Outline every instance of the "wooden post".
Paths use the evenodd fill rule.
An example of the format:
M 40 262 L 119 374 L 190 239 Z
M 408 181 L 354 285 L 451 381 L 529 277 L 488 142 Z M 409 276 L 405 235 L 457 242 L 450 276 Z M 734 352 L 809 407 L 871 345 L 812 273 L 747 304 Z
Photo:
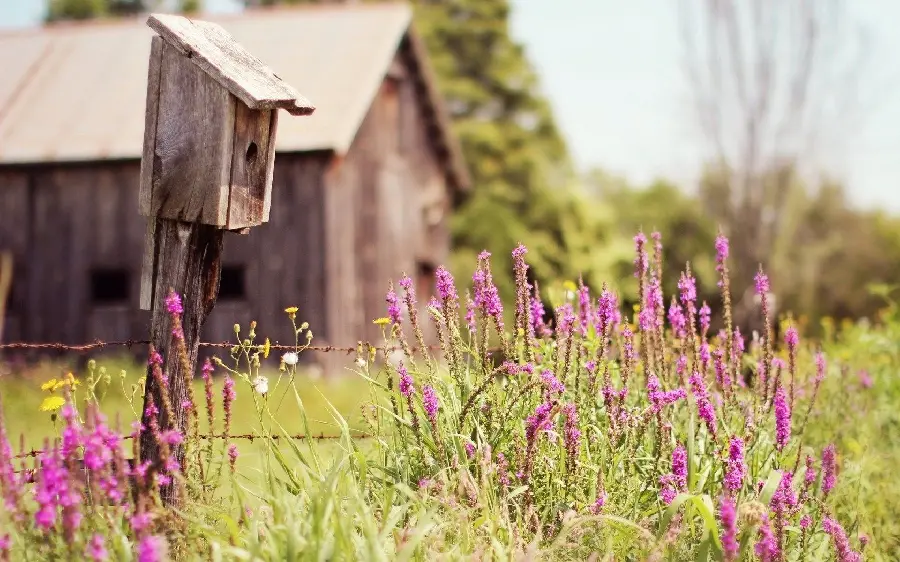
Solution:
M 148 218 L 140 297 L 141 308 L 152 311 L 150 342 L 161 357 L 165 388 L 153 377 L 153 365 L 148 365 L 142 422 L 145 428 L 140 437 L 140 461 L 151 463 L 152 471 L 162 470 L 159 445 L 151 431 L 147 405 L 151 402 L 160 410 L 157 420 L 161 430 L 175 429 L 188 436 L 190 409 L 184 407 L 195 368 L 202 327 L 217 299 L 225 231 L 248 233 L 250 228 L 267 222 L 269 214 L 278 108 L 295 115 L 310 115 L 315 108 L 246 51 L 218 25 L 177 16 L 153 14 L 147 24 L 159 34 L 151 43 L 139 201 L 141 214 Z M 184 358 L 179 354 L 172 316 L 166 301 L 171 290 L 181 298 L 183 313 L 180 320 L 185 348 Z M 162 488 L 162 498 L 168 505 L 179 500 L 172 485 Z M 184 445 L 176 445 L 170 451 L 180 466 L 185 467 Z M 165 415 L 164 402 L 171 406 L 171 415 Z

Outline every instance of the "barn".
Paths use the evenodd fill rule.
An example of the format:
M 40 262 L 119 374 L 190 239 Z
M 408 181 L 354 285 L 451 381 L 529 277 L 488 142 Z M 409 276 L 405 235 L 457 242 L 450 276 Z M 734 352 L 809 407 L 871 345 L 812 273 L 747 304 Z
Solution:
M 381 331 L 371 320 L 384 314 L 384 295 L 388 282 L 405 272 L 415 279 L 423 307 L 433 288 L 433 273 L 449 252 L 448 214 L 471 184 L 419 38 L 412 29 L 412 10 L 408 5 L 367 3 L 255 9 L 235 14 L 202 17 L 219 24 L 317 107 L 312 117 L 279 117 L 270 221 L 246 234 L 227 234 L 218 303 L 204 329 L 205 341 L 231 341 L 234 323 L 260 322 L 259 332 L 285 344 L 294 340 L 284 307 L 298 306 L 298 320 L 309 321 L 318 345 L 353 346 L 358 340 L 377 341 Z M 146 219 L 138 214 L 138 192 L 151 31 L 143 18 L 55 25 L 0 33 L 0 188 L 0 249 L 13 255 L 13 273 L 2 337 L 5 341 L 80 343 L 97 340 L 145 339 L 150 314 L 139 310 L 139 288 Z

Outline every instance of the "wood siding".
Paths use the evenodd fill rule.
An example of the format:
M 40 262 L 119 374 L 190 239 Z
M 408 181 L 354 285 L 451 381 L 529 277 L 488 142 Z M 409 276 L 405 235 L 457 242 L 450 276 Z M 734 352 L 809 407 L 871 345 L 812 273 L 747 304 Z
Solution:
M 399 55 L 385 79 L 347 155 L 329 173 L 327 190 L 329 253 L 329 278 L 334 280 L 329 305 L 329 316 L 347 319 L 331 334 L 334 345 L 352 345 L 358 340 L 380 342 L 382 330 L 371 321 L 386 314 L 385 293 L 405 273 L 416 280 L 421 324 L 429 342 L 436 342 L 436 336 L 425 308 L 435 287 L 430 272 L 448 259 L 450 242 L 447 219 L 450 203 L 446 175 L 436 155 L 430 132 L 422 113 L 422 93 L 413 79 L 412 70 Z M 417 278 L 423 274 L 427 283 Z

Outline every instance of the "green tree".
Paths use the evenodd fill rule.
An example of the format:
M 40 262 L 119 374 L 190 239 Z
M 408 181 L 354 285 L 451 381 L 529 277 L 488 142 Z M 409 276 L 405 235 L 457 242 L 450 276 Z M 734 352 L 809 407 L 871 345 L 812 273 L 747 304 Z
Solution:
M 159 9 L 167 3 L 163 0 L 49 0 L 45 17 L 45 21 L 50 22 L 66 20 L 82 20 L 109 17 L 121 17 Z M 198 11 L 201 7 L 201 0 L 176 0 L 177 12 L 190 13 Z

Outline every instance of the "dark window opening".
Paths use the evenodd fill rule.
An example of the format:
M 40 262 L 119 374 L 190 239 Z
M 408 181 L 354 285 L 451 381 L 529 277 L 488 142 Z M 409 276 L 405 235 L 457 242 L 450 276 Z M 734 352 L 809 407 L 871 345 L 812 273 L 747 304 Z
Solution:
M 435 293 L 436 269 L 433 265 L 420 261 L 417 265 L 417 272 L 416 287 L 417 299 L 422 303 L 427 304 Z
M 130 295 L 129 287 L 130 277 L 127 269 L 105 268 L 100 268 L 91 270 L 90 279 L 90 288 L 91 302 L 94 304 L 120 304 L 127 303 Z
M 223 266 L 221 276 L 218 300 L 224 301 L 227 300 L 242 300 L 246 297 L 245 268 L 242 266 Z

